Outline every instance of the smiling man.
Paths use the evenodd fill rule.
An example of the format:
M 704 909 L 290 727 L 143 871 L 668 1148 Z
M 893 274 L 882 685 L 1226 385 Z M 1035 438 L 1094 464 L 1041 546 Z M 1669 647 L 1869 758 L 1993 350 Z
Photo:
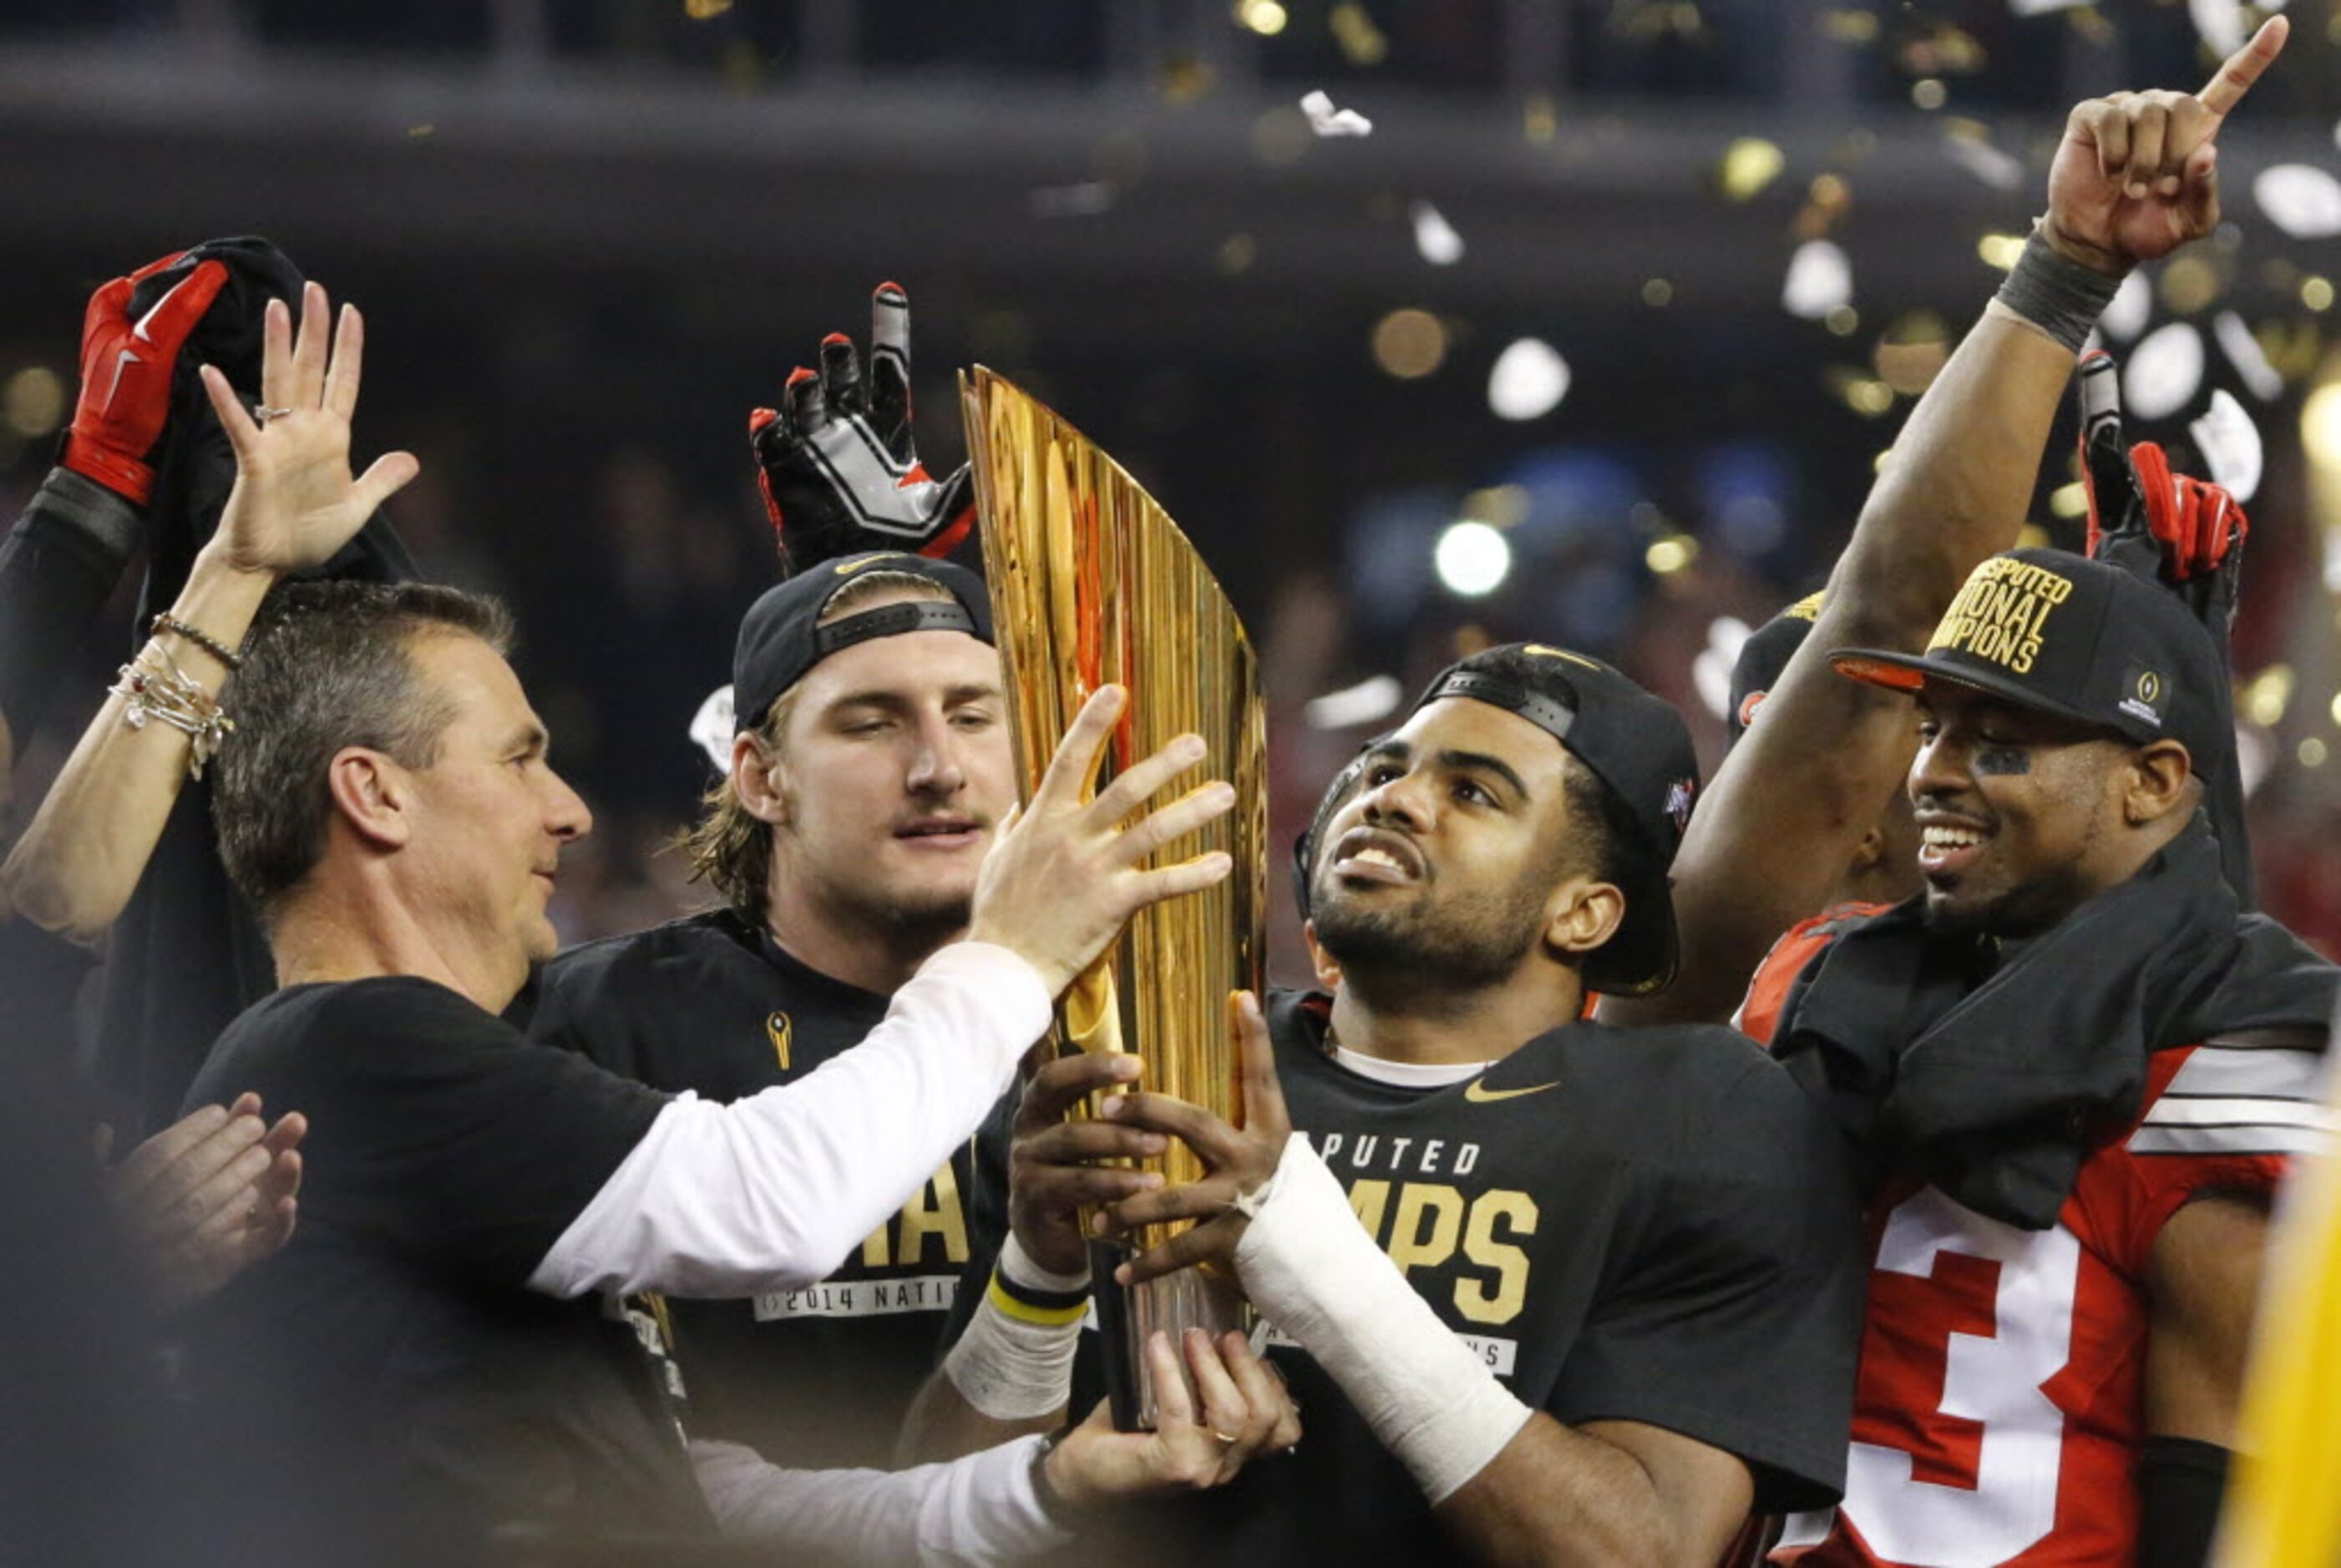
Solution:
M 1135 1265 L 1145 1275 L 1199 1261 L 1232 1266 L 1274 1330 L 1272 1354 L 1308 1414 L 1310 1441 L 1210 1502 L 1153 1511 L 1129 1533 L 1126 1561 L 1615 1563 L 1712 1568 L 1750 1506 L 1803 1506 L 1837 1492 L 1855 1347 L 1859 1269 L 1851 1188 L 1827 1121 L 1745 1037 L 1716 1026 L 1615 1028 L 1581 1018 L 1589 987 L 1629 992 L 1664 986 L 1676 963 L 1667 868 L 1696 789 L 1695 761 L 1679 717 L 1605 664 L 1530 643 L 1486 650 L 1439 676 L 1403 723 L 1334 780 L 1301 853 L 1302 888 L 1326 992 L 1280 996 L 1247 1020 L 1247 1126 L 1239 1131 L 1183 1103 L 1144 1093 L 1108 1101 L 1110 1120 L 1062 1123 L 1064 1104 L 1103 1078 L 1096 1057 L 1051 1062 L 1033 1078 L 1012 1130 L 998 1122 L 983 1139 L 1011 1184 L 1004 1216 L 986 1204 L 987 1245 L 1060 1275 L 1081 1266 L 1081 1205 L 1118 1231 L 1167 1217 L 1207 1220 Z M 929 1404 L 929 1430 L 965 1447 L 1051 1418 L 1042 1308 L 1000 1276 L 975 1306 Z M 1174 1136 L 1197 1149 L 1213 1175 L 1187 1187 L 1138 1191 L 1129 1172 L 1087 1162 L 1144 1151 Z
M 959 566 L 900 552 L 862 552 L 813 567 L 764 594 L 743 620 L 734 665 L 736 735 L 730 773 L 714 786 L 691 845 L 697 868 L 726 898 L 722 908 L 563 954 L 542 976 L 530 1033 L 654 1087 L 728 1101 L 805 1077 L 868 1034 L 922 962 L 965 929 L 981 858 L 1016 796 L 998 659 L 982 582 Z M 883 1466 L 932 1354 L 969 1254 L 964 1144 L 824 1281 L 743 1301 L 672 1301 L 662 1310 L 697 1434 L 743 1443 L 778 1463 Z
M 1791 1520 L 1780 1560 L 1834 1565 L 2132 1562 L 2164 1568 L 2206 1561 L 2265 1246 L 2266 1206 L 2290 1155 L 2320 1146 L 2326 1131 L 2316 1096 L 2337 974 L 2271 920 L 2240 912 L 2200 802 L 2234 739 L 2225 671 L 2213 640 L 2177 595 L 2114 564 L 2031 548 L 1986 559 L 1970 576 L 1923 654 L 1843 648 L 1830 654 L 1838 673 L 1916 699 L 1920 748 L 1909 775 L 1924 896 L 1887 911 L 1838 923 L 1788 985 L 1771 1037 L 1776 1050 L 1870 1156 L 1876 1256 L 1846 1498 L 1837 1513 Z

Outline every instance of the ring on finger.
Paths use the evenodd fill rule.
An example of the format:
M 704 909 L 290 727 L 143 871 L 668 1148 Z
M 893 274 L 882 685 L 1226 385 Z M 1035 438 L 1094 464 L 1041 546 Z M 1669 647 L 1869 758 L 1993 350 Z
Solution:
M 264 406 L 254 409 L 255 422 L 264 427 L 273 419 L 287 416 L 295 412 L 290 407 L 269 407 Z
M 1211 1436 L 1224 1445 L 1232 1445 L 1240 1440 L 1238 1436 L 1223 1433 L 1214 1427 L 1210 1429 Z

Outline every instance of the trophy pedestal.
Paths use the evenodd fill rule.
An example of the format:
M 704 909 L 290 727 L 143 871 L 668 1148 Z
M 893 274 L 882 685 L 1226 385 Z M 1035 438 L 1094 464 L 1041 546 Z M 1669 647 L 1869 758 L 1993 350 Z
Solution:
M 1232 1277 L 1191 1267 L 1128 1288 L 1113 1283 L 1112 1271 L 1128 1255 L 1116 1245 L 1091 1243 L 1094 1298 L 1100 1320 L 1108 1391 L 1116 1429 L 1125 1432 L 1154 1430 L 1158 1423 L 1155 1393 L 1143 1353 L 1148 1338 L 1157 1330 L 1168 1333 L 1178 1349 L 1188 1328 L 1200 1328 L 1215 1339 L 1230 1330 L 1249 1332 L 1253 1315 Z

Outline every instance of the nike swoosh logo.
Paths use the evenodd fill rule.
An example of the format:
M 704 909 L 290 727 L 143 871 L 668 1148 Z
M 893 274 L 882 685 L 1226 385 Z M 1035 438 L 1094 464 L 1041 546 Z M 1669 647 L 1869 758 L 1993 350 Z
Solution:
M 900 552 L 884 552 L 862 559 L 840 563 L 833 569 L 838 575 L 846 575 L 899 555 Z
M 1465 1089 L 1464 1098 L 1474 1103 L 1490 1103 L 1515 1098 L 1541 1092 L 1560 1086 L 1556 1081 L 1514 1089 L 1492 1089 L 1487 1087 L 1483 1078 L 1474 1078 Z
M 134 351 L 126 348 L 118 352 L 114 369 L 114 375 L 100 410 L 101 418 L 110 412 L 112 403 L 119 389 L 124 372 L 128 366 L 144 362 Z

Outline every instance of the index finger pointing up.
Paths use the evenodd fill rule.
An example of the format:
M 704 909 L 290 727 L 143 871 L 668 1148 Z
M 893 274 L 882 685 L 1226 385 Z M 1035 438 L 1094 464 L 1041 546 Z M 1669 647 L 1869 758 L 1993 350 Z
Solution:
M 2281 15 L 2269 17 L 2246 45 L 2225 61 L 2197 98 L 2215 116 L 2223 117 L 2229 113 L 2282 51 L 2289 31 L 2289 22 Z

